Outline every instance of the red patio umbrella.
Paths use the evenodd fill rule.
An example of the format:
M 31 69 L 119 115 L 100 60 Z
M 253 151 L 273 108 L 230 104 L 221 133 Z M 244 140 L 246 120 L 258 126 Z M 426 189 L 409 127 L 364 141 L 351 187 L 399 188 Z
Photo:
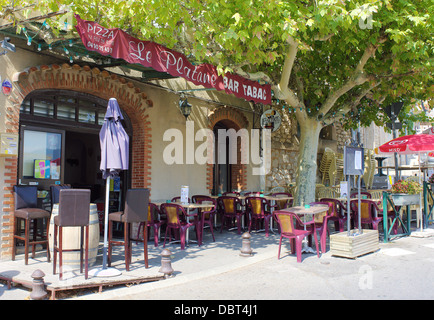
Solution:
M 378 153 L 392 153 L 396 152 L 402 154 L 418 154 L 419 171 L 420 173 L 420 154 L 427 152 L 434 151 L 434 135 L 428 134 L 417 134 L 413 135 L 408 135 L 396 138 L 378 147 Z M 421 231 L 423 231 L 423 220 L 421 223 Z M 421 178 L 419 174 L 419 182 L 421 182 Z
M 414 135 L 410 135 L 399 137 L 388 142 L 382 145 L 378 148 L 379 153 L 392 153 L 396 152 L 402 154 L 416 154 L 424 152 L 434 151 L 434 135 L 426 134 L 416 134 Z

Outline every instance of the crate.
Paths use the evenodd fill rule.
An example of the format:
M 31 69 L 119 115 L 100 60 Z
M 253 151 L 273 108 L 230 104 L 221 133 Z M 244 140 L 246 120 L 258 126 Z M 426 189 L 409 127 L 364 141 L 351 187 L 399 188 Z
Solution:
M 337 256 L 349 258 L 354 258 L 379 250 L 379 235 L 378 230 L 362 229 L 363 233 L 355 235 L 357 232 L 357 230 L 351 230 L 349 236 L 347 232 L 343 232 L 330 235 L 330 251 L 333 256 Z

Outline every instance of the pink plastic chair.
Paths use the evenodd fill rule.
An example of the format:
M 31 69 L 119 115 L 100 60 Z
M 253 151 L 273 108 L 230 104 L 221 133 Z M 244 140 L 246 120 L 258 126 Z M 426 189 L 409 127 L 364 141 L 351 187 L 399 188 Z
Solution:
M 302 242 L 305 237 L 309 236 L 310 239 L 313 234 L 315 240 L 317 255 L 319 259 L 318 241 L 315 228 L 314 221 L 310 221 L 304 224 L 297 215 L 293 213 L 276 210 L 273 214 L 275 219 L 277 220 L 280 227 L 281 232 L 279 244 L 278 255 L 278 259 L 280 259 L 281 245 L 283 238 L 289 238 L 291 247 L 291 252 L 294 253 L 294 246 L 296 251 L 297 259 L 298 263 L 302 262 Z M 308 226 L 312 226 L 312 228 L 308 228 Z M 304 226 L 307 226 L 305 231 Z
M 185 249 L 186 236 L 186 232 L 189 227 L 195 226 L 196 232 L 196 238 L 197 236 L 199 247 L 200 245 L 200 233 L 199 222 L 196 214 L 192 214 L 188 216 L 194 216 L 194 222 L 188 222 L 186 218 L 187 214 L 182 206 L 175 203 L 163 203 L 160 208 L 163 214 L 167 215 L 167 225 L 163 247 L 165 247 L 166 242 L 169 231 L 178 230 L 180 234 L 181 250 Z
M 378 230 L 378 225 L 383 221 L 382 214 L 383 211 L 379 209 L 377 205 L 374 201 L 367 199 L 360 199 L 361 205 L 360 209 L 361 215 L 361 224 L 367 224 L 371 226 L 373 230 Z M 350 207 L 353 213 L 355 226 L 358 222 L 358 199 L 356 200 L 350 200 Z M 374 210 L 377 210 L 377 216 L 376 218 Z
M 371 199 L 372 197 L 371 193 L 370 193 L 366 191 L 361 191 L 360 193 L 361 197 L 366 196 L 367 199 Z M 358 196 L 358 192 L 354 192 L 350 194 L 350 197 L 353 198 L 357 198 Z
M 281 209 L 289 207 L 291 207 L 293 203 L 293 199 L 289 199 L 291 200 L 277 200 L 276 203 L 277 206 L 276 209 Z M 272 193 L 271 195 L 275 197 L 283 196 L 292 197 L 292 193 L 278 192 L 276 193 Z
M 152 228 L 153 228 L 154 234 L 154 246 L 158 248 L 159 238 L 158 240 L 159 230 L 162 225 L 166 223 L 166 221 L 160 217 L 160 219 L 156 219 L 156 214 L 160 214 L 160 210 L 159 210 L 158 206 L 153 203 L 149 203 L 148 208 L 148 219 L 146 223 L 147 227 Z M 140 237 L 140 232 L 141 228 L 143 228 L 145 223 L 141 222 L 138 227 L 137 235 L 137 239 L 141 238 Z
M 327 234 L 329 234 L 328 225 L 329 218 L 334 216 L 334 213 L 333 204 L 328 202 L 322 201 L 317 201 L 319 202 L 314 202 L 310 203 L 310 206 L 320 205 L 318 204 L 328 205 L 329 207 L 327 214 L 322 217 L 323 218 L 318 218 L 314 217 L 315 227 L 316 230 L 320 235 L 321 252 L 325 254 L 326 250 Z M 312 226 L 307 227 L 312 229 Z
M 202 245 L 202 242 L 203 234 L 205 223 L 209 226 L 212 236 L 213 240 L 213 242 L 215 242 L 215 238 L 213 230 L 213 227 L 214 217 L 216 213 L 217 204 L 216 200 L 208 196 L 202 195 L 193 195 L 192 198 L 193 203 L 212 203 L 209 209 L 207 210 L 203 210 L 201 213 L 201 224 L 200 228 L 201 232 L 201 237 L 200 241 Z
M 237 220 L 237 229 L 238 229 L 237 233 L 241 235 L 241 220 L 244 214 L 246 213 L 241 210 L 242 206 L 240 199 L 235 197 L 227 196 L 222 196 L 217 199 L 217 202 L 222 211 L 222 223 L 220 233 L 226 224 L 228 219 L 232 220 L 235 219 Z
M 346 207 L 340 200 L 332 198 L 321 198 L 320 201 L 323 202 L 327 202 L 333 205 L 333 215 L 328 218 L 328 220 L 333 221 L 334 221 L 335 227 L 335 231 L 339 230 L 339 232 L 343 232 L 344 231 L 344 227 L 347 221 L 347 215 L 345 214 L 346 210 Z
M 269 226 L 270 220 L 272 216 L 269 210 L 271 208 L 270 204 L 268 200 L 262 197 L 246 197 L 246 210 L 249 217 L 249 233 L 251 230 L 252 222 L 256 221 L 256 230 L 259 221 L 264 221 L 264 225 L 266 236 L 267 238 L 269 235 Z

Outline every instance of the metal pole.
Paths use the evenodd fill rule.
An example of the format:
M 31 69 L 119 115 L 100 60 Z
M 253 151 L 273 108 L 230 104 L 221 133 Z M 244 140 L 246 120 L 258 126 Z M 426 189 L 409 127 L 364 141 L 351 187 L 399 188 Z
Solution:
M 348 175 L 347 178 L 347 233 L 349 237 L 351 233 L 351 227 L 350 204 L 350 200 L 351 184 L 350 175 Z
M 108 240 L 108 223 L 109 207 L 109 203 L 110 183 L 110 174 L 107 178 L 106 183 L 106 195 L 105 204 L 104 225 L 104 235 L 103 256 L 103 269 L 107 269 L 107 260 Z
M 362 175 L 358 176 L 358 228 L 359 234 L 362 234 L 361 221 L 361 195 L 360 191 L 361 185 L 361 179 Z

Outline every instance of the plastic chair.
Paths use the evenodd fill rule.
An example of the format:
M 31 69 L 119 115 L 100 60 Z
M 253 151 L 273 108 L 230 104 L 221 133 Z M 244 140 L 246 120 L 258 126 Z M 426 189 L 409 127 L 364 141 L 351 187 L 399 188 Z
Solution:
M 309 204 L 310 206 L 321 205 L 328 205 L 329 208 L 326 214 L 322 216 L 319 216 L 315 215 L 314 217 L 315 227 L 316 231 L 320 234 L 320 238 L 321 252 L 324 253 L 326 252 L 326 248 L 327 234 L 329 234 L 328 225 L 329 218 L 334 216 L 334 209 L 333 204 L 330 203 L 325 201 L 319 201 L 317 202 L 312 202 Z M 309 227 L 312 228 L 312 226 Z
M 222 210 L 222 223 L 220 233 L 226 224 L 228 219 L 237 219 L 237 229 L 238 229 L 237 233 L 241 235 L 241 220 L 245 213 L 240 209 L 242 206 L 241 200 L 239 198 L 228 196 L 222 196 L 217 199 L 218 204 Z
M 53 274 L 56 274 L 57 251 L 59 254 L 59 277 L 61 281 L 63 277 L 62 256 L 63 252 L 80 251 L 80 272 L 83 273 L 83 240 L 84 228 L 85 230 L 85 256 L 84 260 L 85 268 L 85 279 L 88 279 L 88 262 L 89 240 L 89 229 L 90 203 L 91 191 L 88 189 L 61 189 L 59 193 L 59 205 L 58 214 L 54 218 L 54 231 L 53 252 L 54 256 L 53 261 Z M 63 249 L 63 227 L 80 227 L 80 231 L 81 237 L 80 248 L 76 249 Z
M 332 198 L 322 198 L 321 197 L 320 202 L 326 202 L 332 204 L 333 208 L 333 215 L 328 217 L 328 220 L 333 221 L 335 226 L 335 231 L 339 230 L 339 232 L 343 232 L 344 231 L 344 227 L 347 221 L 347 215 L 345 214 L 346 210 L 346 207 L 340 200 Z
M 257 191 L 259 192 L 248 192 L 244 193 L 244 196 L 249 197 L 256 196 L 260 197 L 259 196 L 264 193 Z
M 276 205 L 276 210 L 285 209 L 283 208 L 291 207 L 293 203 L 293 199 L 288 199 L 290 200 L 277 200 L 275 201 Z M 291 193 L 281 192 L 274 192 L 276 193 L 272 193 L 271 196 L 278 197 L 292 197 L 292 195 Z
M 210 208 L 201 211 L 201 218 L 200 222 L 201 224 L 200 228 L 201 232 L 200 231 L 201 237 L 200 242 L 202 245 L 204 227 L 206 223 L 209 227 L 212 235 L 213 241 L 214 242 L 215 242 L 215 238 L 214 234 L 213 229 L 214 218 L 217 211 L 217 201 L 214 199 L 208 196 L 202 195 L 193 195 L 192 198 L 193 203 L 203 203 L 205 204 L 210 203 Z
M 383 210 L 385 209 L 380 209 L 375 201 L 367 199 L 360 199 L 361 224 L 366 224 L 371 225 L 374 230 L 378 230 L 378 226 L 383 220 Z M 352 213 L 354 217 L 354 224 L 358 223 L 358 198 L 356 201 L 355 199 L 350 201 L 350 206 Z M 393 221 L 395 214 L 393 210 L 389 210 L 391 211 L 387 211 L 387 218 Z M 393 234 L 398 234 L 398 220 L 396 220 L 392 228 Z M 377 217 L 375 217 L 375 211 L 377 211 Z
M 138 238 L 136 239 L 131 238 L 130 233 L 130 228 L 133 223 L 147 223 L 148 217 L 149 189 L 136 188 L 138 189 L 128 189 L 126 195 L 124 209 L 124 211 L 115 212 L 109 214 L 109 226 L 108 257 L 107 261 L 109 266 L 111 266 L 112 245 L 123 245 L 125 249 L 125 259 L 126 271 L 129 271 L 132 256 L 131 241 L 143 241 L 144 245 L 144 259 L 145 267 L 148 268 L 147 232 L 147 228 L 143 228 L 143 240 Z M 120 241 L 112 240 L 112 228 L 113 222 L 123 223 L 124 229 L 124 241 Z
M 278 259 L 280 259 L 281 245 L 283 237 L 290 240 L 291 249 L 292 255 L 294 252 L 294 247 L 295 249 L 298 263 L 302 263 L 302 240 L 309 235 L 310 239 L 313 234 L 315 240 L 317 255 L 319 259 L 318 241 L 314 221 L 303 223 L 297 215 L 293 213 L 276 210 L 273 214 L 274 218 L 277 220 L 281 231 L 279 244 L 278 255 Z M 308 226 L 312 226 L 312 228 L 307 228 Z M 306 225 L 306 229 L 304 228 Z
M 361 191 L 360 193 L 361 197 L 366 196 L 367 199 L 372 199 L 372 196 L 370 192 L 365 191 Z M 353 198 L 358 198 L 358 192 L 354 192 L 350 194 L 350 197 Z
M 158 248 L 159 238 L 159 232 L 162 225 L 166 223 L 165 219 L 162 219 L 160 212 L 160 211 L 157 205 L 153 203 L 149 203 L 148 206 L 148 218 L 146 224 L 147 228 L 153 228 L 154 236 L 154 246 Z M 137 232 L 137 238 L 140 238 L 140 232 L 141 228 L 143 228 L 145 224 L 145 222 L 140 222 Z M 160 216 L 159 220 L 158 218 L 157 220 L 156 216 Z M 149 237 L 149 232 L 148 235 Z
M 196 238 L 197 236 L 199 247 L 200 245 L 200 236 L 199 221 L 197 218 L 197 214 L 193 214 L 189 215 L 194 217 L 193 222 L 188 221 L 188 217 L 184 209 L 181 205 L 174 203 L 163 203 L 160 207 L 163 214 L 167 215 L 167 224 L 164 242 L 163 247 L 165 247 L 166 242 L 169 231 L 177 230 L 180 234 L 181 250 L 185 250 L 186 236 L 186 232 L 188 228 L 194 226 L 196 230 Z
M 361 217 L 361 224 L 366 224 L 371 225 L 374 230 L 378 230 L 378 225 L 383 219 L 381 215 L 383 211 L 379 209 L 377 205 L 374 201 L 367 199 L 360 199 L 361 205 L 360 209 Z M 358 199 L 356 200 L 350 200 L 350 207 L 354 217 L 354 222 L 356 226 L 358 222 Z M 374 210 L 377 210 L 377 217 L 375 217 Z
M 28 264 L 29 245 L 32 245 L 32 259 L 35 255 L 35 246 L 38 244 L 45 244 L 47 252 L 47 259 L 50 263 L 49 240 L 48 242 L 50 212 L 39 208 L 37 208 L 37 186 L 14 186 L 14 204 L 15 208 L 14 212 L 13 231 L 12 262 L 15 260 L 16 248 L 16 244 L 17 240 L 24 241 L 25 249 L 25 264 Z M 45 238 L 42 234 L 39 240 L 37 238 L 37 220 L 45 220 L 47 228 Z M 25 225 L 24 236 L 20 236 L 22 232 L 20 228 L 21 224 L 21 220 L 25 220 Z M 33 239 L 30 241 L 30 225 L 33 221 Z
M 254 220 L 256 222 L 256 226 L 259 221 L 264 221 L 264 225 L 266 236 L 267 238 L 269 235 L 269 228 L 270 220 L 272 216 L 270 210 L 271 206 L 268 200 L 262 197 L 246 197 L 246 212 L 249 216 L 249 232 L 251 231 L 251 227 Z
M 177 197 L 173 197 L 171 200 L 171 202 L 177 203 L 176 202 L 180 203 L 181 201 L 181 197 L 179 196 L 175 196 Z M 188 203 L 191 203 L 191 199 L 192 198 L 188 197 Z
M 225 192 L 221 195 L 226 196 L 231 196 L 235 197 L 240 196 L 240 193 L 238 192 L 233 191 L 231 192 Z

